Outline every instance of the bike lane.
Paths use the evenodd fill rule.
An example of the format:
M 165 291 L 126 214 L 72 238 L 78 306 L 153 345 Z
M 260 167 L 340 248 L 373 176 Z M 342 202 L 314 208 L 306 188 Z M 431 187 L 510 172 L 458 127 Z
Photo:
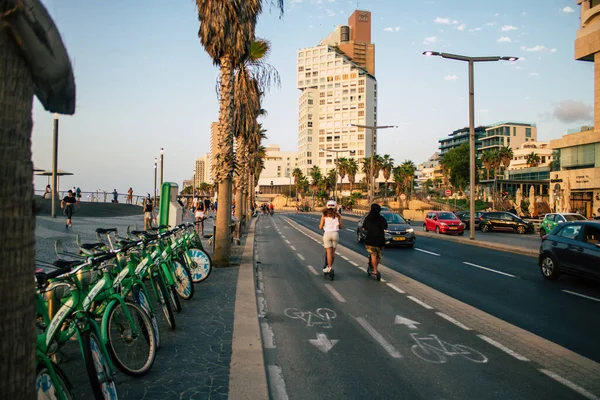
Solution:
M 260 262 L 259 289 L 264 297 L 262 304 L 263 339 L 272 398 L 404 398 L 485 399 L 584 398 L 540 372 L 530 362 L 517 359 L 515 354 L 507 354 L 478 337 L 474 331 L 466 330 L 446 315 L 441 316 L 417 298 L 410 298 L 399 289 L 367 277 L 365 273 L 354 265 L 365 260 L 338 257 L 335 264 L 337 273 L 334 282 L 324 278 L 321 272 L 323 249 L 318 238 L 294 227 L 280 217 L 259 220 L 257 227 L 257 258 Z

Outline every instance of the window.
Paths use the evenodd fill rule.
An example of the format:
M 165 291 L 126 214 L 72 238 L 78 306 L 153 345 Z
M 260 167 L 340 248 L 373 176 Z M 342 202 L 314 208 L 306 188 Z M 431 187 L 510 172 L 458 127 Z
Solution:
M 323 99 L 321 99 L 319 103 L 321 105 L 325 105 L 325 100 Z
M 327 82 L 332 82 L 333 81 L 333 77 L 332 76 L 328 76 L 327 78 Z
M 311 121 L 309 121 L 307 126 L 310 127 L 312 127 L 313 126 Z
M 343 80 L 347 80 L 348 78 L 348 74 L 343 74 L 342 77 Z
M 359 87 L 358 89 L 358 93 L 363 93 L 365 92 L 365 88 L 363 87 Z
M 526 131 L 525 136 L 527 138 L 531 138 L 531 128 L 526 128 L 525 131 Z
M 358 83 L 360 84 L 358 85 L 364 85 L 365 84 L 365 80 L 364 79 L 360 79 Z
M 325 92 L 320 92 L 320 97 L 325 97 Z
M 360 140 L 364 140 L 364 134 L 358 134 L 358 138 L 356 139 Z
M 516 127 L 513 127 L 513 136 L 516 136 Z
M 312 165 L 312 161 L 313 160 L 309 159 L 307 160 L 307 164 Z
M 301 67 L 298 67 L 298 72 L 300 72 L 304 71 L 304 67 L 303 66 L 299 66 Z
M 350 74 L 350 78 L 357 78 L 357 73 L 355 72 Z
M 308 102 L 309 105 L 312 105 L 313 104 L 313 100 L 311 99 L 309 99 Z
M 561 231 L 557 233 L 557 236 L 569 239 L 576 240 L 577 240 L 578 237 L 580 233 L 581 227 L 580 225 L 572 225 L 568 226 L 565 226 Z
M 364 156 L 364 150 L 358 150 L 358 155 L 360 156 Z
M 362 111 L 358 111 L 358 116 L 360 117 L 365 115 L 365 112 L 361 110 Z
M 364 103 L 359 103 L 358 106 L 359 110 L 360 109 L 364 108 Z

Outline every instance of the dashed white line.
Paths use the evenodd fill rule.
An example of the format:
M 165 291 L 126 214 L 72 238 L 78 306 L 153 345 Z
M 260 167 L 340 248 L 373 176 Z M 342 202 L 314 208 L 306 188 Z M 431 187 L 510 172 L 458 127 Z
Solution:
M 297 253 L 297 255 L 301 260 L 305 260 L 305 257 L 301 254 Z
M 294 246 L 290 245 L 290 248 L 294 251 L 296 251 L 296 248 Z
M 407 296 L 407 298 L 408 298 L 420 305 L 427 309 L 432 309 L 434 308 L 424 302 L 412 296 Z
M 341 256 L 341 254 L 340 253 L 336 251 L 335 254 L 339 256 Z
M 393 284 L 389 283 L 387 283 L 387 287 L 388 286 L 397 292 L 401 294 L 405 294 L 405 291 L 404 291 Z
M 354 230 L 347 228 L 346 229 L 347 231 L 354 232 Z
M 347 261 L 349 260 L 349 258 L 343 255 L 341 255 L 341 258 Z
M 282 371 L 280 366 L 275 365 L 269 365 L 268 367 L 269 381 L 271 388 L 270 392 L 274 400 L 285 400 L 289 399 L 286 389 L 285 383 L 283 377 Z
M 276 347 L 273 340 L 273 333 L 270 327 L 267 322 L 262 322 L 261 324 L 261 328 L 264 345 L 264 348 L 271 349 L 277 348 Z
M 286 238 L 282 233 L 281 236 L 283 239 L 287 239 Z
M 467 262 L 464 262 L 462 263 L 468 265 L 485 270 L 499 274 L 515 278 L 516 276 L 506 273 L 489 268 L 485 267 L 475 264 Z
M 425 253 L 436 256 L 440 256 L 440 254 L 436 253 L 421 249 L 417 248 L 414 248 L 415 250 Z
M 551 371 L 544 369 L 539 369 L 539 371 L 559 382 L 566 386 L 585 397 L 591 400 L 599 400 L 600 398 L 572 382 L 562 377 Z
M 593 297 L 574 292 L 567 290 L 562 290 L 563 292 L 571 294 L 577 296 L 595 301 L 600 302 L 600 299 Z
M 319 275 L 319 274 L 315 269 L 313 266 L 309 265 L 307 267 L 311 272 L 312 273 L 315 275 Z
M 500 343 L 484 335 L 479 334 L 478 337 L 485 341 L 501 350 L 517 359 L 521 361 L 530 361 L 530 360 L 516 352 L 512 350 Z
M 357 267 L 359 266 L 357 263 L 353 261 L 349 261 L 350 264 Z
M 287 244 L 291 244 L 291 242 L 290 241 L 286 239 L 285 241 Z
M 325 284 L 325 286 L 330 293 L 332 294 L 334 298 L 340 302 L 345 303 L 346 301 L 342 295 L 332 286 L 329 284 Z
M 361 317 L 354 317 L 357 321 L 386 351 L 392 358 L 402 358 L 402 356 L 398 350 L 391 344 L 387 341 L 386 341 L 384 337 L 371 326 L 368 321 Z
M 471 328 L 470 328 L 453 318 L 445 314 L 440 312 L 436 312 L 436 314 L 450 322 L 461 328 L 465 330 L 471 330 Z

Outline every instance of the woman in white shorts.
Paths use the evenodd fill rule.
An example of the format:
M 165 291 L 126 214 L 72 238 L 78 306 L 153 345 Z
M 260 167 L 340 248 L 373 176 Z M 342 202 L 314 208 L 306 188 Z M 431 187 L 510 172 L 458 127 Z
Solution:
M 339 239 L 339 230 L 344 228 L 343 227 L 341 216 L 336 211 L 336 201 L 330 200 L 327 204 L 327 208 L 323 210 L 323 213 L 320 221 L 319 228 L 324 230 L 323 239 L 324 246 L 326 250 L 327 265 L 323 269 L 323 273 L 329 273 L 332 269 L 335 256 L 335 252 Z
M 196 226 L 196 232 L 199 234 L 204 235 L 204 223 L 205 215 L 204 204 L 202 201 L 198 201 L 196 208 L 195 214 Z M 199 233 L 199 225 L 201 228 L 201 233 Z

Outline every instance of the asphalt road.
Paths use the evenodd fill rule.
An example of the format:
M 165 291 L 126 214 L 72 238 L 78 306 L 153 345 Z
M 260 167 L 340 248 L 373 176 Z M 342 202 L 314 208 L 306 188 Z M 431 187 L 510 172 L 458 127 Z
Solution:
M 320 398 L 503 399 L 559 399 L 598 398 L 578 386 L 570 388 L 562 382 L 506 348 L 502 350 L 457 321 L 438 312 L 416 298 L 405 294 L 395 286 L 369 278 L 356 266 L 365 265 L 364 248 L 355 241 L 356 223 L 347 220 L 340 241 L 343 247 L 355 251 L 354 256 L 337 256 L 335 264 L 337 275 L 333 283 L 322 276 L 323 248 L 316 235 L 309 235 L 285 217 L 315 232 L 319 221 L 312 214 L 289 214 L 259 218 L 256 234 L 256 256 L 259 274 L 259 307 L 271 398 Z M 459 300 L 596 360 L 600 359 L 600 352 L 595 343 L 600 327 L 596 317 L 600 308 L 599 302 L 564 292 L 568 290 L 600 299 L 599 288 L 574 280 L 565 279 L 556 284 L 543 281 L 532 258 L 434 239 L 418 237 L 416 249 L 386 249 L 383 262 L 386 266 Z

